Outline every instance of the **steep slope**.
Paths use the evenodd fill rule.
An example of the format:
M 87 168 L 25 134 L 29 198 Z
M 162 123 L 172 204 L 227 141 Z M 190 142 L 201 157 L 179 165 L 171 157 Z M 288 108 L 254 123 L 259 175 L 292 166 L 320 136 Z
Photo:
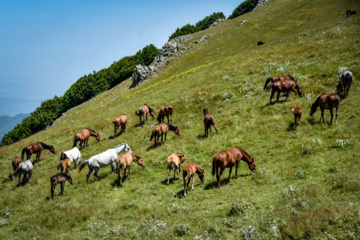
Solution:
M 359 235 L 359 151 L 359 90 L 358 85 L 360 48 L 359 33 L 360 27 L 358 14 L 347 18 L 344 11 L 349 8 L 360 9 L 358 1 L 314 1 L 273 0 L 261 8 L 200 33 L 211 37 L 177 57 L 156 76 L 139 87 L 129 90 L 130 80 L 71 110 L 53 127 L 9 146 L 0 149 L 0 173 L 4 180 L 0 184 L 0 212 L 5 212 L 5 217 L 0 218 L 1 228 L 0 237 L 13 236 L 17 238 L 47 238 L 78 239 L 91 238 L 176 239 L 182 236 L 188 239 L 269 239 L 354 238 Z M 74 133 L 86 127 L 96 130 L 101 136 L 101 142 L 89 139 L 89 146 L 81 151 L 84 160 L 122 142 L 128 143 L 134 153 L 142 157 L 147 165 L 145 169 L 133 164 L 130 179 L 126 178 L 121 189 L 117 184 L 117 175 L 110 174 L 110 167 L 100 169 L 100 179 L 91 176 L 89 185 L 85 184 L 87 170 L 70 172 L 75 185 L 66 185 L 64 195 L 59 197 L 57 188 L 54 202 L 50 198 L 50 177 L 55 174 L 60 152 L 71 149 Z M 311 104 L 318 94 L 335 92 L 339 67 L 347 67 L 356 75 L 349 96 L 341 103 L 337 125 L 329 125 L 329 111 L 325 112 L 326 123 L 319 123 L 320 114 L 319 109 L 313 118 L 309 116 Z M 156 121 L 151 119 L 141 128 L 134 111 L 147 102 L 157 113 L 162 105 L 170 104 L 176 109 L 172 121 L 181 129 L 181 138 L 170 132 L 166 144 L 153 148 L 153 142 L 149 141 L 151 130 Z M 31 182 L 19 187 L 6 179 L 11 170 L 10 161 L 26 144 L 41 141 L 55 146 L 57 152 L 55 156 L 46 150 L 42 153 L 40 162 L 35 165 Z M 238 145 L 255 158 L 258 174 L 251 173 L 245 163 L 240 163 L 238 179 L 227 180 L 228 168 L 222 176 L 222 189 L 215 188 L 215 177 L 211 176 L 212 158 L 216 152 Z M 182 199 L 183 183 L 175 179 L 167 186 L 166 158 L 173 152 L 184 152 L 187 157 L 205 169 L 205 184 L 195 179 L 195 189 Z M 292 93 L 288 101 L 269 105 L 270 94 L 261 90 L 269 76 L 292 74 L 303 88 L 305 97 L 295 99 Z M 212 132 L 208 138 L 204 138 L 202 110 L 205 106 L 215 116 L 219 134 Z M 126 132 L 114 139 L 112 120 L 123 112 L 130 118 Z M 291 110 L 295 105 L 304 109 L 298 132 L 293 131 L 293 116 Z M 258 40 L 264 41 L 265 45 L 257 47 Z M 338 139 L 345 143 L 340 147 Z

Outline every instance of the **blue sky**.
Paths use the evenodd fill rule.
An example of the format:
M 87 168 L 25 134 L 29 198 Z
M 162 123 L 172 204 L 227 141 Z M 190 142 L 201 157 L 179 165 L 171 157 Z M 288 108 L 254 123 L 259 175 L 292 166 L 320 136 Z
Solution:
M 232 0 L 218 1 L 209 0 L 187 1 L 132 1 L 128 0 L 116 1 L 95 1 L 87 0 L 69 1 L 65 0 L 53 1 L 34 1 L 0 0 L 0 115 L 6 115 L 13 116 L 19 113 L 30 113 L 40 106 L 42 100 L 52 99 L 55 95 L 62 96 L 69 87 L 79 78 L 84 75 L 107 67 L 112 63 L 126 56 L 133 55 L 139 50 L 152 43 L 159 49 L 167 42 L 168 38 L 176 29 L 188 23 L 193 24 L 214 12 L 222 12 L 228 17 L 232 12 L 243 0 Z

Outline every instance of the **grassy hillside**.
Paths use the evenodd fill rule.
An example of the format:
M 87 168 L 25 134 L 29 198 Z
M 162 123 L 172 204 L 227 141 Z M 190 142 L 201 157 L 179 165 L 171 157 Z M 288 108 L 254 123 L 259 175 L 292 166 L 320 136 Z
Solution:
M 0 237 L 48 239 L 54 238 L 73 239 L 117 238 L 122 239 L 292 239 L 357 239 L 360 234 L 360 209 L 359 142 L 360 113 L 359 100 L 360 16 L 356 15 L 347 18 L 345 12 L 349 8 L 360 9 L 359 1 L 315 0 L 274 0 L 259 9 L 200 33 L 198 38 L 205 34 L 211 37 L 176 58 L 154 78 L 137 88 L 129 90 L 130 80 L 69 111 L 64 118 L 53 127 L 6 147 L 0 149 L 0 174 L 3 178 L 0 189 Z M 57 186 L 54 202 L 50 198 L 50 177 L 55 174 L 60 152 L 71 149 L 74 133 L 86 127 L 96 130 L 101 136 L 101 142 L 90 139 L 89 146 L 81 151 L 84 160 L 120 143 L 127 142 L 134 153 L 142 157 L 147 165 L 145 169 L 133 164 L 131 180 L 125 179 L 122 189 L 118 187 L 116 174 L 110 174 L 110 167 L 100 169 L 101 180 L 93 176 L 86 186 L 87 167 L 81 173 L 71 171 L 74 185 L 66 184 L 64 196 L 58 196 L 61 186 Z M 334 92 L 338 79 L 337 74 L 339 67 L 346 67 L 354 73 L 355 79 L 348 97 L 341 103 L 337 125 L 329 125 L 330 113 L 325 111 L 325 123 L 319 123 L 320 109 L 313 117 L 309 116 L 311 104 L 319 94 Z M 142 129 L 134 111 L 147 102 L 157 113 L 162 105 L 171 104 L 175 109 L 173 123 L 181 129 L 181 138 L 170 132 L 167 143 L 155 148 L 149 140 L 154 120 L 150 119 Z M 228 169 L 223 173 L 221 189 L 215 188 L 215 177 L 211 176 L 212 157 L 216 152 L 238 145 L 255 158 L 258 174 L 251 173 L 243 161 L 239 168 L 240 178 L 227 180 Z M 42 153 L 40 162 L 35 165 L 31 182 L 19 187 L 6 178 L 12 170 L 10 161 L 25 145 L 38 141 L 54 145 L 58 153 L 54 155 L 47 151 Z M 175 179 L 167 186 L 166 158 L 174 152 L 181 152 L 205 169 L 205 184 L 195 179 L 195 190 L 182 199 L 183 183 Z M 288 101 L 269 105 L 270 93 L 261 91 L 269 76 L 292 74 L 303 88 L 305 97 L 295 99 L 292 93 Z M 208 138 L 204 138 L 202 110 L 206 106 L 215 117 L 219 134 L 212 132 Z M 126 132 L 114 139 L 112 120 L 124 112 L 129 118 Z M 303 110 L 299 131 L 293 131 L 293 115 L 290 109 L 299 105 Z M 346 142 L 343 146 L 336 146 L 337 138 Z M 259 47 L 255 44 L 261 40 L 266 44 Z

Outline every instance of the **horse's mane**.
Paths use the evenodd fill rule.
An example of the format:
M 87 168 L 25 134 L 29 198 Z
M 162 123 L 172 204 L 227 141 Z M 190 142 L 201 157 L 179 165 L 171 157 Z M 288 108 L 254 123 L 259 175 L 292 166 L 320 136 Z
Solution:
M 149 108 L 149 112 L 153 112 L 154 110 L 151 108 L 150 108 L 148 104 L 143 104 L 145 105 Z
M 40 144 L 41 144 L 44 148 L 49 149 L 53 147 L 53 146 L 46 144 L 42 142 L 36 142 Z
M 95 133 L 95 134 L 99 134 L 98 133 L 91 129 L 87 128 L 84 128 Z
M 177 127 L 178 129 L 178 127 L 171 124 L 168 124 L 170 130 L 176 130 Z
M 133 154 L 136 158 L 140 159 L 142 158 L 138 156 Z
M 239 149 L 241 152 L 242 154 L 243 152 L 243 156 L 244 155 L 248 158 L 252 160 L 252 163 L 254 161 L 252 157 L 244 150 L 239 148 Z
M 121 146 L 122 145 L 126 145 L 123 143 L 121 144 L 120 144 L 110 148 L 111 149 L 117 148 Z

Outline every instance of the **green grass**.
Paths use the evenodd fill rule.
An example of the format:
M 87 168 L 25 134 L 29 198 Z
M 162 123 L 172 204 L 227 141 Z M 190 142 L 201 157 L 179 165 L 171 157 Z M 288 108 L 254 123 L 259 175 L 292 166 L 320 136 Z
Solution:
M 359 103 L 360 17 L 356 15 L 346 18 L 346 8 L 360 9 L 358 1 L 312 1 L 274 0 L 261 8 L 200 33 L 197 37 L 206 34 L 215 34 L 176 58 L 155 77 L 137 88 L 129 90 L 130 80 L 69 111 L 55 126 L 9 146 L 0 149 L 0 214 L 0 238 L 11 237 L 18 239 L 86 239 L 104 238 L 139 239 L 202 239 L 320 239 L 356 239 L 360 234 L 359 196 L 360 192 L 359 161 Z M 71 149 L 74 133 L 86 127 L 93 129 L 101 134 L 101 142 L 89 139 L 89 146 L 81 151 L 83 160 L 122 142 L 127 142 L 135 154 L 141 156 L 147 165 L 145 169 L 133 164 L 131 181 L 125 179 L 122 189 L 116 185 L 117 175 L 110 174 L 110 167 L 99 170 L 100 180 L 92 176 L 86 186 L 86 168 L 81 172 L 71 171 L 75 185 L 66 184 L 64 196 L 58 196 L 60 186 L 56 190 L 54 201 L 50 199 L 50 177 L 55 174 L 60 152 Z M 325 123 L 319 123 L 320 109 L 313 117 L 309 116 L 311 104 L 319 94 L 334 92 L 337 81 L 337 72 L 340 67 L 346 67 L 354 73 L 355 79 L 348 97 L 341 103 L 337 125 L 329 125 L 330 113 L 325 111 Z M 169 132 L 167 143 L 155 148 L 149 140 L 152 128 L 156 121 L 151 119 L 142 128 L 138 126 L 139 120 L 133 112 L 146 102 L 157 112 L 162 105 L 170 104 L 176 109 L 172 120 L 181 130 L 181 137 Z M 224 172 L 221 189 L 214 188 L 216 179 L 211 176 L 212 157 L 216 152 L 238 145 L 255 157 L 258 174 L 251 173 L 244 162 L 239 165 L 239 178 L 227 181 L 228 169 Z M 12 170 L 10 162 L 13 156 L 20 154 L 23 147 L 38 140 L 55 146 L 57 155 L 44 150 L 40 162 L 35 165 L 31 182 L 19 187 L 13 182 L 5 180 Z M 166 158 L 174 152 L 184 152 L 187 157 L 205 169 L 205 184 L 195 179 L 195 190 L 182 199 L 183 183 L 175 179 L 167 186 Z M 262 91 L 266 78 L 286 74 L 294 76 L 303 88 L 306 97 L 295 99 L 292 93 L 288 101 L 269 105 L 270 93 Z M 220 134 L 212 132 L 208 138 L 203 138 L 204 132 L 202 110 L 205 106 L 215 118 Z M 129 120 L 126 132 L 114 140 L 112 119 L 123 113 L 127 114 Z M 304 110 L 298 132 L 292 130 L 294 118 L 291 109 L 298 105 Z M 349 144 L 335 148 L 337 139 L 348 140 Z M 266 43 L 260 47 L 255 46 L 260 39 Z M 248 20 L 243 26 L 238 25 L 244 20 Z

